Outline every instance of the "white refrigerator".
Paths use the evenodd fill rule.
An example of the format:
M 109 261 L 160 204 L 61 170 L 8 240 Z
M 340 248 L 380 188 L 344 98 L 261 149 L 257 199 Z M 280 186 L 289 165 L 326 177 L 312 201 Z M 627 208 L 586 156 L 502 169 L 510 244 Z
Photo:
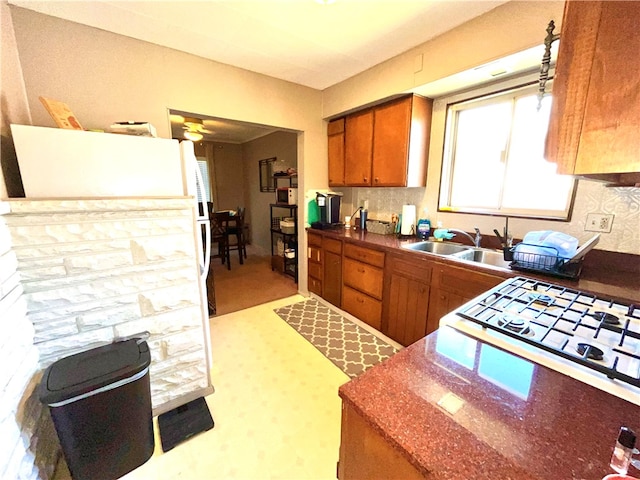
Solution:
M 26 199 L 98 199 L 123 198 L 132 199 L 193 197 L 193 204 L 195 223 L 193 227 L 200 278 L 199 288 L 201 304 L 203 333 L 209 374 L 211 362 L 211 352 L 206 281 L 209 270 L 210 246 L 210 233 L 207 202 L 202 194 L 205 190 L 192 143 L 188 141 L 96 132 L 71 130 L 34 126 L 10 125 L 25 193 Z M 208 389 L 212 390 L 210 379 Z

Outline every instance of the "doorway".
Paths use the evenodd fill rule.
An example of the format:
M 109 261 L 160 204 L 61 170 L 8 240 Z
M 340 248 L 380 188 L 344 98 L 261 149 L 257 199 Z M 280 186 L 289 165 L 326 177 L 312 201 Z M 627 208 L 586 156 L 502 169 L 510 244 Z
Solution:
M 236 305 L 235 309 L 250 306 L 242 297 L 246 288 L 243 284 L 249 282 L 252 274 L 257 271 L 264 282 L 260 295 L 248 296 L 255 302 L 263 303 L 261 296 L 267 301 L 288 296 L 297 292 L 297 285 L 291 277 L 271 271 L 271 238 L 270 205 L 276 201 L 276 192 L 261 192 L 259 160 L 275 157 L 274 172 L 297 170 L 298 136 L 300 132 L 216 117 L 181 110 L 169 109 L 172 138 L 179 140 L 192 139 L 196 156 L 203 163 L 209 178 L 209 198 L 216 210 L 235 210 L 239 207 L 245 207 L 245 220 L 249 225 L 249 244 L 247 248 L 247 258 L 241 267 L 237 254 L 231 256 L 231 270 L 220 268 L 220 259 L 212 259 L 212 266 L 215 300 L 219 310 L 228 313 L 225 298 Z

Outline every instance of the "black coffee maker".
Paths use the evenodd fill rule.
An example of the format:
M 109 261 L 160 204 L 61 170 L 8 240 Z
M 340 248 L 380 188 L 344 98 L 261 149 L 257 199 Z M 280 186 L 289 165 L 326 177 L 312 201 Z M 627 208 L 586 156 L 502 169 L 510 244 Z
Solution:
M 319 210 L 319 221 L 311 224 L 312 228 L 325 229 L 342 227 L 344 225 L 340 221 L 340 211 L 342 194 L 338 193 L 325 193 L 317 192 L 316 200 Z

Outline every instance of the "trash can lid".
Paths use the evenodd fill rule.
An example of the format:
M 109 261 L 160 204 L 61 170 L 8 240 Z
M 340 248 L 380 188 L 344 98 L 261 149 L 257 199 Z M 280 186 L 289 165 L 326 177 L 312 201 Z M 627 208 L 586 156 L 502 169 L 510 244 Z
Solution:
M 49 366 L 46 370 L 40 383 L 39 392 L 40 401 L 45 404 L 51 404 L 64 401 L 77 396 L 82 395 L 135 375 L 143 371 L 150 363 L 150 353 L 147 343 L 138 339 L 132 339 L 102 346 L 60 359 Z

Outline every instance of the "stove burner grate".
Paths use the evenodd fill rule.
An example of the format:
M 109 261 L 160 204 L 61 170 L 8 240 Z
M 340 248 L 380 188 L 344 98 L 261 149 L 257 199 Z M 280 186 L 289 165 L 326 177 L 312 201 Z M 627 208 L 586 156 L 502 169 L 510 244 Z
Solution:
M 589 344 L 585 343 L 578 343 L 576 349 L 579 354 L 589 359 L 596 360 L 602 360 L 604 357 L 604 352 L 599 348 Z
M 618 325 L 621 323 L 618 317 L 610 313 L 601 311 L 596 311 L 588 314 L 597 320 L 609 325 Z
M 466 306 L 453 311 L 460 317 L 511 338 L 511 341 L 524 343 L 634 387 L 640 387 L 640 371 L 637 367 L 640 351 L 635 346 L 640 339 L 640 306 L 599 298 L 593 295 L 565 287 L 523 277 L 516 277 L 505 281 Z M 554 334 L 563 335 L 564 341 L 548 341 Z M 545 304 L 549 299 L 543 296 L 551 297 L 551 303 Z
M 548 295 L 535 292 L 530 292 L 528 295 L 529 299 L 534 302 L 543 303 L 549 305 L 550 305 L 554 302 L 554 298 Z

